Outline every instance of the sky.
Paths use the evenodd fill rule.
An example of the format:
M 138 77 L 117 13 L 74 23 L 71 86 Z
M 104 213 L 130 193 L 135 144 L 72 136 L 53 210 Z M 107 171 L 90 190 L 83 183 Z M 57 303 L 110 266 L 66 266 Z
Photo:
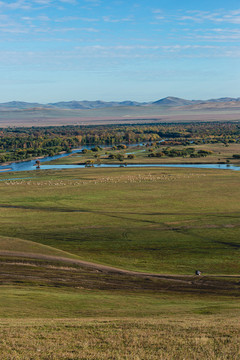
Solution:
M 125 100 L 154 101 L 167 96 L 174 96 L 189 99 L 206 99 L 224 97 L 240 97 L 240 1 L 204 0 L 200 1 L 178 0 L 140 0 L 132 1 L 108 0 L 0 0 L 0 102 L 16 100 L 21 101 L 51 102 L 77 100 L 91 100 L 120 101 Z

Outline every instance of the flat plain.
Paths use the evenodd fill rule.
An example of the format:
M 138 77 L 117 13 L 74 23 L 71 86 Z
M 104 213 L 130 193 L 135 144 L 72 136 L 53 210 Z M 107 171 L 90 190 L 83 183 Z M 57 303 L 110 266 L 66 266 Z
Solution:
M 239 104 L 233 107 L 228 104 L 223 107 L 214 103 L 212 106 L 200 107 L 172 107 L 155 105 L 149 106 L 132 106 L 82 110 L 76 109 L 41 109 L 37 108 L 22 110 L 17 109 L 5 111 L 1 109 L 0 116 L 0 127 L 17 126 L 24 126 L 28 127 L 33 126 L 76 125 L 87 125 L 138 124 L 142 124 L 182 122 L 188 123 L 193 122 L 239 121 Z

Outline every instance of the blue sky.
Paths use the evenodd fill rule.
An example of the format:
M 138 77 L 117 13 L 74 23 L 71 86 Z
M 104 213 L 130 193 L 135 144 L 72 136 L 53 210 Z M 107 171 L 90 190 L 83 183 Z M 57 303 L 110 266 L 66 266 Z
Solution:
M 47 102 L 66 100 L 125 100 L 152 101 L 169 95 L 191 99 L 206 99 L 226 96 L 240 97 L 240 3 L 236 1 L 204 0 L 200 2 L 161 0 L 112 1 L 92 0 L 1 0 L 0 8 L 0 102 L 15 100 Z

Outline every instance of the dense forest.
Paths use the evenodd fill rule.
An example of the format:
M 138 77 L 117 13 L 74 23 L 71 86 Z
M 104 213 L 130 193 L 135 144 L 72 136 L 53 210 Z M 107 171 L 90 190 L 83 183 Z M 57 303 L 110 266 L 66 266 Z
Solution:
M 83 145 L 111 145 L 124 143 L 128 144 L 146 142 L 157 142 L 161 141 L 165 145 L 188 145 L 206 143 L 226 143 L 240 143 L 240 122 L 230 122 L 222 123 L 214 122 L 210 123 L 200 123 L 148 125 L 138 125 L 84 126 L 72 126 L 17 128 L 4 128 L 0 129 L 0 162 L 3 163 L 9 161 L 21 160 L 44 156 L 52 156 L 63 151 L 70 152 L 73 148 L 77 148 Z

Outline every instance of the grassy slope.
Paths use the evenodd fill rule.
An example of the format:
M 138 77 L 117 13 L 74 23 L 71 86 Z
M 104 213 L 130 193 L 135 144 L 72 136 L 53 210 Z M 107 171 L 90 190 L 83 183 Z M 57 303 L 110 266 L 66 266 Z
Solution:
M 133 359 L 171 360 L 176 359 L 209 359 L 213 360 L 238 359 L 240 349 L 238 340 L 240 333 L 239 320 L 240 314 L 239 299 L 235 296 L 219 294 L 199 294 L 179 292 L 171 293 L 167 290 L 155 291 L 110 290 L 100 291 L 96 289 L 87 289 L 53 286 L 25 286 L 1 286 L 0 301 L 0 335 L 2 340 L 0 344 L 1 359 L 27 360 L 32 358 L 49 360 L 72 359 Z M 35 278 L 30 266 L 28 272 Z
M 0 252 L 19 252 L 28 254 L 29 253 L 40 254 L 52 256 L 58 256 L 68 258 L 72 258 L 74 259 L 78 257 L 74 255 L 58 249 L 45 245 L 30 241 L 16 238 L 5 237 L 1 236 L 0 239 Z
M 166 291 L 164 293 L 148 291 L 143 292 L 123 291 L 106 291 L 80 289 L 41 287 L 36 286 L 32 287 L 26 285 L 25 287 L 15 286 L 1 286 L 0 303 L 1 303 L 0 314 L 0 318 L 85 318 L 87 317 L 100 318 L 106 317 L 111 318 L 161 318 L 165 316 L 170 316 L 183 317 L 189 315 L 228 315 L 229 317 L 240 316 L 239 299 L 225 295 L 224 296 L 174 293 Z
M 22 180 L 0 182 L 1 199 L 0 212 L 0 250 L 35 252 L 50 255 L 62 255 L 57 248 L 78 254 L 81 258 L 134 269 L 163 272 L 190 273 L 198 265 L 206 271 L 216 273 L 239 273 L 239 206 L 236 200 L 239 195 L 239 172 L 172 169 L 84 169 L 67 171 L 47 171 L 31 173 L 32 179 L 23 180 L 30 175 L 21 173 Z M 96 272 L 61 263 L 37 260 L 12 258 L 1 256 L 0 260 L 0 347 L 1 359 L 26 360 L 105 359 L 132 360 L 142 359 L 161 360 L 199 359 L 214 360 L 239 359 L 240 313 L 237 279 L 224 279 L 234 284 L 221 290 L 225 283 L 219 282 L 219 288 L 214 289 L 208 278 L 190 279 L 190 285 L 164 280 L 137 279 Z M 0 174 L 1 179 L 21 177 L 15 174 Z M 198 290 L 191 288 L 191 281 L 201 284 Z
M 206 273 L 238 274 L 240 270 L 239 253 L 239 205 L 236 200 L 239 196 L 239 172 L 211 170 L 179 169 L 84 169 L 79 170 L 40 172 L 34 175 L 34 180 L 22 180 L 0 183 L 1 193 L 0 235 L 19 238 L 38 242 L 77 255 L 82 259 L 141 271 L 151 271 L 163 273 L 191 273 L 199 267 Z

